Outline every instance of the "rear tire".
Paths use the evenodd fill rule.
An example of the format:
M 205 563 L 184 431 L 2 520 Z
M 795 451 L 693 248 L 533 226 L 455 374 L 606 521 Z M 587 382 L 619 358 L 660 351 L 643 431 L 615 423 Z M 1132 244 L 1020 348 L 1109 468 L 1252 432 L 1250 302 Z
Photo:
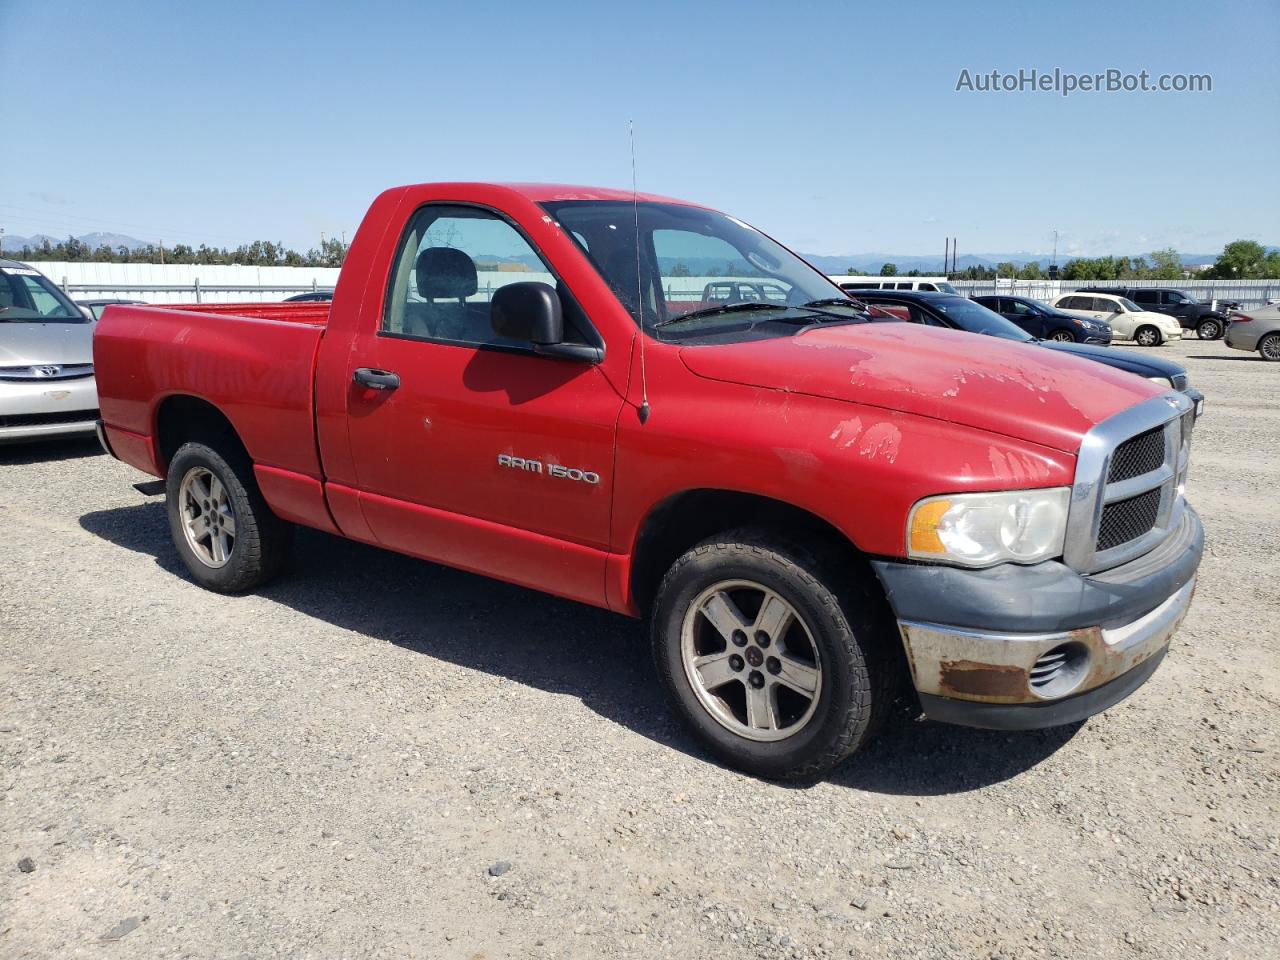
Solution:
M 1220 338 L 1223 334 L 1224 330 L 1223 323 L 1219 319 L 1210 317 L 1200 321 L 1196 328 L 1196 332 L 1199 339 L 1204 340 L 1215 340 Z
M 249 459 L 238 451 L 220 451 L 200 443 L 187 443 L 180 447 L 170 462 L 166 484 L 168 522 L 176 549 L 193 578 L 204 588 L 223 593 L 234 593 L 252 589 L 277 575 L 286 560 L 294 528 L 271 511 L 258 488 Z
M 1259 354 L 1263 360 L 1274 362 L 1280 361 L 1280 333 L 1270 333 L 1261 338 L 1258 344 L 1258 350 Z
M 851 587 L 839 589 L 848 571 L 837 572 L 805 547 L 759 531 L 741 530 L 718 535 L 690 549 L 674 563 L 659 586 L 651 623 L 653 648 L 658 673 L 677 709 L 698 740 L 725 764 L 768 779 L 809 779 L 825 774 L 865 744 L 883 722 L 895 693 L 900 669 L 880 612 L 882 602 L 871 593 Z
M 1159 329 L 1154 326 L 1149 325 L 1145 325 L 1135 330 L 1134 339 L 1139 346 L 1150 347 L 1159 346 L 1163 341 L 1163 337 Z

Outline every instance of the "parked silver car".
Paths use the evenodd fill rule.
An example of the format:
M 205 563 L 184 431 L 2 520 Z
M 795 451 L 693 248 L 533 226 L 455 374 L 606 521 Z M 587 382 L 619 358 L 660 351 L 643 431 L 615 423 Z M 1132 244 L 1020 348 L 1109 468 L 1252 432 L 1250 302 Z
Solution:
M 1233 313 L 1223 339 L 1227 347 L 1248 351 L 1257 351 L 1263 360 L 1280 361 L 1280 304 L 1257 309 Z
M 69 434 L 93 434 L 98 415 L 96 386 L 92 361 L 92 338 L 94 323 L 47 277 L 23 263 L 0 259 L 0 443 Z

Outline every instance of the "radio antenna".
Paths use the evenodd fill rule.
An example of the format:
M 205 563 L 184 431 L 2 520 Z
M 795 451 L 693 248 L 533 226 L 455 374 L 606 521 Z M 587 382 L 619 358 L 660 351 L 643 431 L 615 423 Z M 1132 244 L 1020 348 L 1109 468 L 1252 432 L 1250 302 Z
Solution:
M 647 379 L 645 361 L 645 354 L 647 335 L 644 328 L 643 287 L 641 272 L 640 230 L 639 226 L 634 121 L 629 119 L 629 129 L 632 179 L 634 234 L 636 261 L 637 299 L 637 309 L 639 313 L 639 354 L 641 397 L 642 401 L 638 410 L 638 416 L 641 423 L 646 423 L 650 413 L 650 407 L 647 392 Z

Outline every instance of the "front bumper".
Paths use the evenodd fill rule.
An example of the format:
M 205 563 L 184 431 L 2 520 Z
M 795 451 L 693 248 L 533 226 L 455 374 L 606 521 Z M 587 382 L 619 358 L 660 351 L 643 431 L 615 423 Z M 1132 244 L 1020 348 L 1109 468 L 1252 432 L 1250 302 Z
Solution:
M 1029 729 L 1073 722 L 1104 710 L 1128 696 L 1153 673 L 1190 604 L 1203 545 L 1203 526 L 1189 505 L 1178 528 L 1155 550 L 1111 571 L 1083 576 L 1057 561 L 1026 567 L 1007 566 L 981 570 L 880 561 L 874 564 L 896 613 L 913 680 L 926 714 L 941 721 L 1002 729 Z
M 0 443 L 21 441 L 70 434 L 92 434 L 97 414 L 96 380 L 90 376 L 77 379 L 17 382 L 0 381 Z

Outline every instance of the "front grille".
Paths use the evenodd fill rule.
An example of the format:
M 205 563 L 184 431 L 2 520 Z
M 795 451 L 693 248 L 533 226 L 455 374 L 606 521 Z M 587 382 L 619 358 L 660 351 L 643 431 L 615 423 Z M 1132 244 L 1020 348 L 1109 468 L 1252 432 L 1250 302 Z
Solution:
M 1161 426 L 1138 435 L 1120 444 L 1112 457 L 1107 479 L 1108 483 L 1128 480 L 1158 470 L 1165 461 L 1165 429 Z
M 1063 558 L 1074 570 L 1092 575 L 1127 564 L 1158 547 L 1181 522 L 1184 507 L 1182 489 L 1186 476 L 1195 413 L 1185 395 L 1166 394 L 1145 401 L 1096 424 L 1082 444 L 1078 455 Z
M 1097 542 L 1097 550 L 1101 552 L 1137 539 L 1145 534 L 1155 526 L 1163 493 L 1157 488 L 1133 497 L 1104 505 Z
M 43 383 L 85 378 L 93 375 L 94 369 L 92 364 L 50 364 L 46 365 L 11 366 L 0 367 L 0 381 L 26 383 L 34 382 Z
M 0 428 L 30 426 L 52 425 L 90 421 L 97 421 L 100 412 L 96 409 L 51 413 L 7 415 L 0 415 Z

